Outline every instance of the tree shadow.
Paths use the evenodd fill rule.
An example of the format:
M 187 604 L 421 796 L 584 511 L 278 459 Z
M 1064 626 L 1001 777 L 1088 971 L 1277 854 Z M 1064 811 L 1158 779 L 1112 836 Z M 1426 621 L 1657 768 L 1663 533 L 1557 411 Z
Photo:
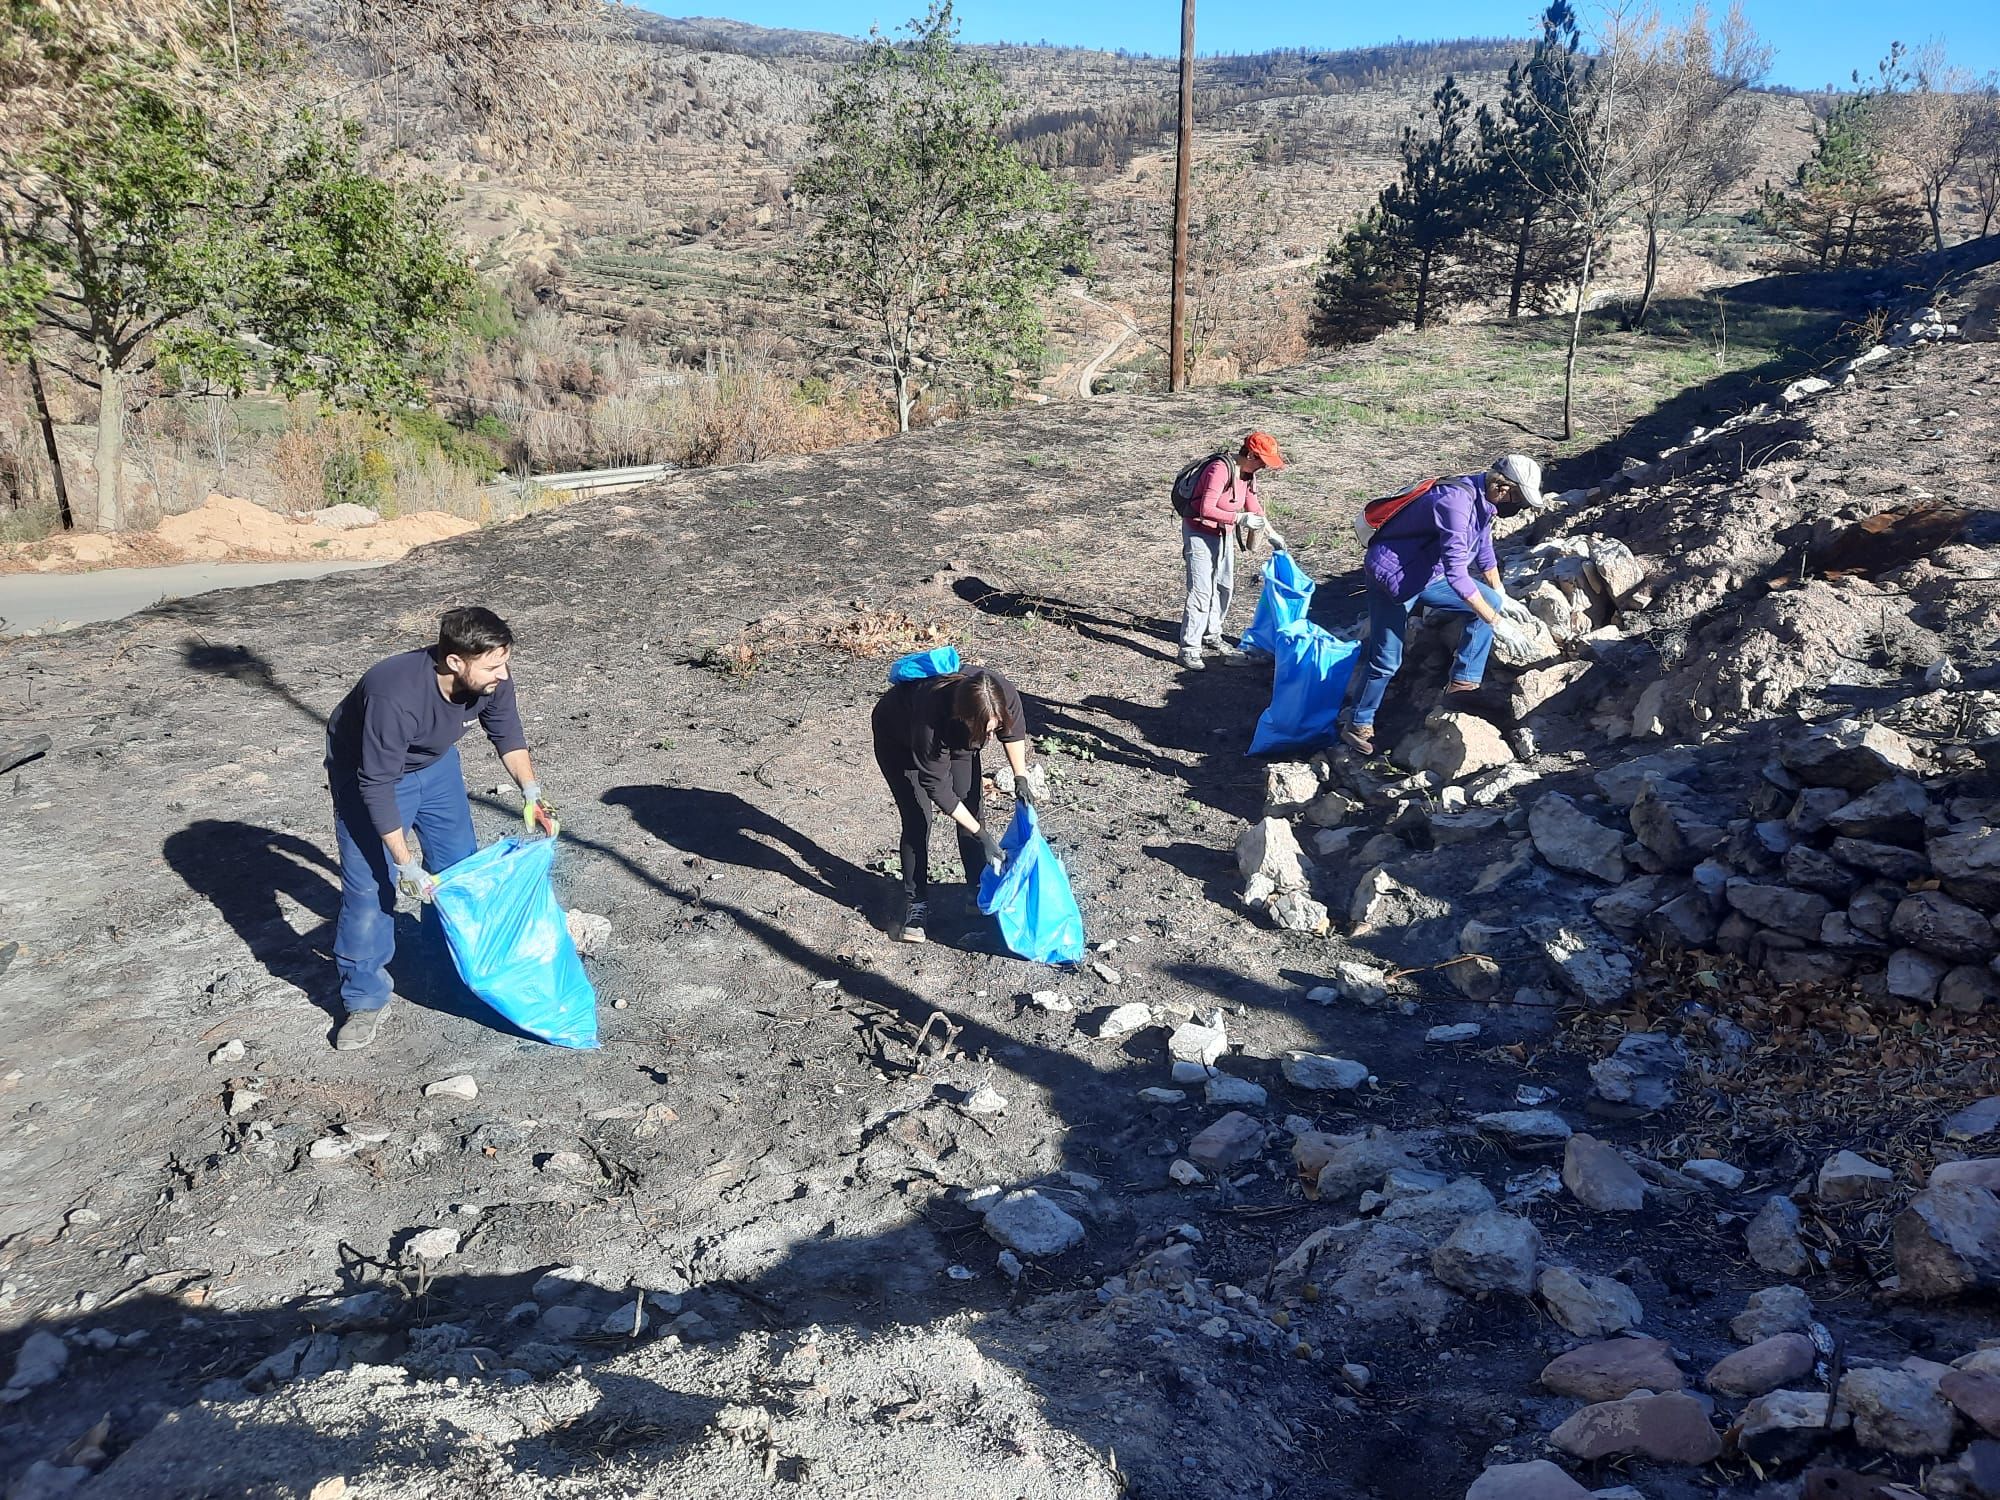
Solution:
M 161 856 L 191 890 L 211 903 L 269 975 L 303 992 L 335 1022 L 344 1017 L 332 947 L 341 896 L 338 861 L 299 836 L 250 823 L 204 818 L 168 836 Z M 424 921 L 399 911 L 396 920 L 396 954 L 390 965 L 396 996 L 442 1014 L 474 1020 L 506 1035 L 528 1036 L 472 995 L 459 977 L 436 918 Z M 288 898 L 317 919 L 308 933 L 294 931 L 281 898 Z
M 182 643 L 182 663 L 194 672 L 256 687 L 277 698 L 323 730 L 326 723 L 326 715 L 305 702 L 281 682 L 269 662 L 257 652 L 241 644 L 220 644 L 189 638 Z
M 884 879 L 830 852 L 805 835 L 733 793 L 690 787 L 635 784 L 610 788 L 598 798 L 606 806 L 626 808 L 639 828 L 662 842 L 707 861 L 779 875 L 833 904 L 868 914 L 872 907 L 883 906 Z
M 1176 654 L 1178 622 L 1144 619 L 1132 612 L 1100 613 L 1054 596 L 999 589 L 980 578 L 967 576 L 953 581 L 952 588 L 955 595 L 982 613 L 999 618 L 1018 620 L 1040 619 L 1097 643 L 1119 647 L 1155 660 L 1172 661 Z M 1133 637 L 1142 637 L 1166 643 L 1162 648 L 1149 647 Z

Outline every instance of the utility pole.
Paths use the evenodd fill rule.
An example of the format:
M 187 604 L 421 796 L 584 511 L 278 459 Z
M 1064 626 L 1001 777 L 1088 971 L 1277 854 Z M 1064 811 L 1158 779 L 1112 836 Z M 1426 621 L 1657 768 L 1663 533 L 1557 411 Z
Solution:
M 1186 294 L 1193 143 L 1193 81 L 1195 34 L 1195 0 L 1182 0 L 1182 23 L 1170 302 L 1169 391 L 1181 391 L 1186 385 L 1185 356 Z

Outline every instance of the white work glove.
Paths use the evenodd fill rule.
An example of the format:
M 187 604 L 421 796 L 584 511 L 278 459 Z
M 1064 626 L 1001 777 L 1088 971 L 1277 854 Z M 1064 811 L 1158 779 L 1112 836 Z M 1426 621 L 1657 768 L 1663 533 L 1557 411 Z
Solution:
M 1507 614 L 1503 614 L 1491 625 L 1494 643 L 1505 655 L 1526 659 L 1534 653 L 1535 645 L 1533 636 Z
M 1015 778 L 1016 796 L 1038 809 L 1046 805 L 1049 794 L 1048 778 L 1045 766 L 1037 762 Z
M 1266 520 L 1264 516 L 1256 513 L 1244 512 L 1239 518 L 1239 524 L 1250 531 L 1255 532 L 1265 528 Z
M 1525 604 L 1509 595 L 1503 586 L 1494 585 L 1494 591 L 1500 598 L 1499 608 L 1502 615 L 1508 619 L 1526 624 L 1535 617 Z
M 436 887 L 436 878 L 429 874 L 418 861 L 407 862 L 394 865 L 395 884 L 400 893 L 409 898 L 426 903 L 432 901 Z

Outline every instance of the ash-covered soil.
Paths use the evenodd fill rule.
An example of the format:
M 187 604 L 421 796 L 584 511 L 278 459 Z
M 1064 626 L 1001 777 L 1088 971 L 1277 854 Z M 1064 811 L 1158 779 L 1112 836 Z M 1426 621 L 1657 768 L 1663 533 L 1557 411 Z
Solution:
M 1594 1007 L 1553 981 L 1533 922 L 1580 912 L 1610 889 L 1540 859 L 1525 810 L 1552 790 L 1607 818 L 1593 773 L 1685 741 L 1704 757 L 1690 784 L 1716 823 L 1758 819 L 1759 768 L 1797 717 L 1980 692 L 1995 640 L 1993 271 L 1945 297 L 1961 336 L 1899 353 L 1608 500 L 1577 499 L 1509 545 L 1624 538 L 1658 584 L 1560 650 L 1600 676 L 1543 716 L 1498 820 L 1453 823 L 1436 784 L 1359 802 L 1345 847 L 1314 872 L 1335 935 L 1282 932 L 1242 907 L 1236 840 L 1265 811 L 1267 768 L 1245 756 L 1270 669 L 1176 670 L 1179 550 L 1164 483 L 1184 457 L 1257 425 L 1292 457 L 1273 506 L 1321 582 L 1314 614 L 1342 626 L 1359 611 L 1350 495 L 1535 446 L 1544 411 L 1329 434 L 1286 413 L 1283 380 L 1235 392 L 1055 405 L 807 459 L 711 471 L 425 549 L 385 570 L 188 601 L 0 654 L 9 738 L 47 732 L 54 750 L 5 775 L 8 859 L 0 862 L 6 1183 L 0 1261 L 16 1376 L 0 1426 L 9 1475 L 101 1495 L 379 1495 L 1349 1496 L 1463 1493 L 1490 1461 L 1536 1459 L 1579 1402 L 1536 1383 L 1543 1365 L 1579 1342 L 1542 1294 L 1460 1293 L 1434 1275 L 1435 1248 L 1496 1204 L 1535 1225 L 1541 1265 L 1621 1281 L 1697 1387 L 1752 1292 L 1783 1281 L 1746 1254 L 1745 1225 L 1772 1193 L 1807 1205 L 1805 1286 L 1841 1367 L 1960 1357 L 2000 1331 L 1988 1292 L 1920 1305 L 1890 1297 L 1890 1221 L 1935 1159 L 1936 1121 L 1995 1092 L 1989 1017 L 1897 1008 L 1846 971 L 1868 1025 L 1832 1049 L 1795 1046 L 1827 991 L 1779 992 L 1760 949 L 1689 957 L 1631 932 L 1632 985 Z M 404 923 L 397 1008 L 371 1050 L 332 1053 L 334 863 L 319 749 L 324 716 L 359 672 L 471 601 L 510 619 L 529 738 L 565 824 L 557 893 L 612 929 L 589 963 L 601 1000 L 602 1049 L 570 1054 L 512 1035 L 459 988 L 432 930 Z M 866 718 L 891 653 L 942 634 L 1019 683 L 1057 791 L 1046 821 L 1101 950 L 1075 974 L 1020 963 L 948 896 L 926 948 L 886 940 L 895 819 L 869 754 Z M 1854 587 L 1789 565 L 1792 526 L 1818 536 L 1917 490 L 1977 512 L 1915 581 L 1866 579 L 1926 641 L 1893 629 L 1882 599 L 1856 671 L 1826 667 Z M 1729 1192 L 1661 1176 L 1633 1212 L 1597 1211 L 1549 1180 L 1563 1159 L 1472 1123 L 1528 1100 L 1649 1163 L 1724 1155 L 1748 1176 Z M 1731 1451 L 1712 1463 L 1560 1459 L 1595 1488 L 1630 1480 L 1648 1497 L 1796 1492 Z M 1691 1059 L 1671 1104 L 1595 1111 L 1589 1072 L 1628 1030 L 1669 1032 Z M 1078 1248 L 999 1263 L 990 1193 L 1028 1188 L 1083 1226 Z M 1170 1033 L 1220 1010 L 1240 1104 L 1171 1078 Z M 1894 1193 L 1815 1212 L 1812 1174 L 1844 1147 L 1890 1163 Z M 1312 1138 L 1388 1129 L 1364 1200 L 1319 1176 Z M 1416 649 L 1382 725 L 1391 746 L 1432 706 L 1442 669 Z M 482 838 L 512 821 L 503 775 L 475 736 L 463 747 Z M 1307 999 L 1349 962 L 1406 967 L 1388 1004 Z M 1253 1124 L 1240 1155 L 1176 1181 L 1194 1137 L 1237 1109 Z M 1355 886 L 1383 870 L 1418 903 L 1350 938 Z M 1288 1050 L 1359 1060 L 1373 1078 L 1334 1093 L 1293 1083 Z M 1906 1479 L 1964 1450 L 1965 1422 L 1945 1455 L 1830 1450 Z M 1464 984 L 1465 922 L 1495 929 L 1493 987 Z M 1583 488 L 1617 467 L 1609 444 L 1552 477 Z M 1956 797 L 1991 796 L 1975 763 L 1933 763 Z M 1149 1025 L 1100 1038 L 1106 1012 L 1147 1004 Z M 1753 1064 L 1730 1063 L 1717 1013 L 1744 1027 Z M 1325 764 L 1329 777 L 1369 788 L 1394 771 Z M 477 1097 L 426 1096 L 425 1085 L 464 1073 Z M 1951 689 L 1926 684 L 1930 652 L 1959 664 Z M 460 1240 L 442 1259 L 409 1244 L 440 1227 Z M 1833 626 L 1785 611 L 1818 588 Z M 1500 672 L 1482 710 L 1515 726 Z M 1427 1042 L 1431 1027 L 1472 1022 L 1476 1039 Z

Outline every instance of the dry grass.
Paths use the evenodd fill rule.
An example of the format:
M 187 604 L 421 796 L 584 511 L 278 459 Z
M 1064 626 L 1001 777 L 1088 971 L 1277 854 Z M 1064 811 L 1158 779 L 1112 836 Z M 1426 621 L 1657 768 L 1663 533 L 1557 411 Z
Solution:
M 775 616 L 754 622 L 726 641 L 706 646 L 694 660 L 695 664 L 728 677 L 745 679 L 779 659 L 816 651 L 834 652 L 865 659 L 882 659 L 950 644 L 951 630 L 937 618 L 921 618 L 899 609 L 854 605 L 845 615 Z

